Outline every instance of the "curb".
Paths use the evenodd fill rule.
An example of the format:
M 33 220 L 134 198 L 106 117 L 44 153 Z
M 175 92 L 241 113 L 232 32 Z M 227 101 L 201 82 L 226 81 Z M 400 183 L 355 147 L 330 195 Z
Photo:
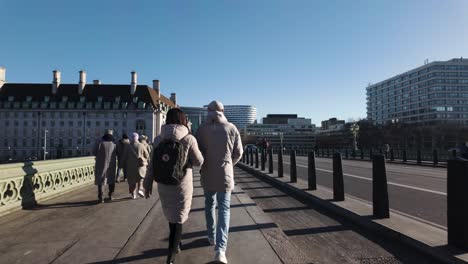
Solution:
M 297 188 L 270 176 L 267 174 L 256 170 L 243 164 L 238 163 L 236 166 L 245 171 L 285 192 L 295 198 L 307 204 L 311 204 L 319 207 L 329 214 L 339 217 L 344 218 L 354 224 L 370 232 L 380 234 L 387 238 L 392 240 L 397 243 L 401 243 L 406 246 L 410 247 L 439 263 L 455 264 L 456 263 L 468 263 L 455 257 L 446 249 L 435 248 L 411 237 L 376 222 L 371 218 L 363 217 L 351 211 Z

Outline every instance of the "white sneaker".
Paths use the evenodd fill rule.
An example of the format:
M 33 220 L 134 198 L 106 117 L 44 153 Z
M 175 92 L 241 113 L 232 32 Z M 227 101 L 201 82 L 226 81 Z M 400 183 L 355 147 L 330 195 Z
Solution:
M 222 251 L 218 250 L 217 252 L 216 250 L 215 258 L 214 260 L 218 262 L 224 263 L 227 264 L 228 262 L 224 251 Z
M 208 237 L 209 246 L 210 245 L 215 245 L 215 239 L 214 238 L 210 238 Z
M 137 195 L 135 194 L 130 195 L 132 196 L 132 199 L 137 199 Z
M 140 189 L 138 192 L 138 195 L 142 198 L 146 197 L 145 196 L 143 190 Z

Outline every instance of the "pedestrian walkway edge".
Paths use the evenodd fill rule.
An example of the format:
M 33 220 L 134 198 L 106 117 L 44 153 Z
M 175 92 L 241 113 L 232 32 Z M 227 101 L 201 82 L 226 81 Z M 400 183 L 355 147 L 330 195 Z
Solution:
M 360 227 L 370 232 L 380 234 L 396 243 L 401 243 L 416 250 L 429 257 L 435 261 L 443 263 L 467 263 L 468 258 L 466 252 L 461 252 L 444 244 L 441 244 L 436 246 L 430 245 L 426 242 L 405 233 L 395 228 L 390 227 L 381 220 L 376 220 L 370 215 L 363 215 L 362 211 L 368 211 L 370 205 L 367 205 L 363 202 L 346 195 L 346 202 L 353 204 L 351 210 L 341 205 L 342 202 L 334 202 L 314 194 L 310 191 L 304 189 L 297 186 L 300 184 L 292 184 L 283 180 L 286 178 L 278 178 L 273 175 L 265 173 L 249 166 L 240 163 L 236 164 L 239 168 L 272 185 L 304 203 L 313 205 L 322 209 L 327 213 L 338 218 L 343 218 Z M 406 220 L 415 224 L 415 220 L 398 214 L 398 219 Z M 435 228 L 421 222 L 419 225 L 435 230 Z M 446 240 L 446 237 L 439 240 Z M 443 234 L 444 231 L 437 232 Z

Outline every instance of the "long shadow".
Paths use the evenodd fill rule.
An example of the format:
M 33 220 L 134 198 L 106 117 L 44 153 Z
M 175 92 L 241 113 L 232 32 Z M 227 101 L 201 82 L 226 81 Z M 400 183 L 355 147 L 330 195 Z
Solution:
M 229 229 L 229 233 L 241 232 L 248 231 L 264 229 L 273 228 L 277 228 L 278 226 L 274 223 L 267 223 L 263 224 L 255 224 L 251 225 L 239 226 L 230 227 Z M 196 231 L 198 232 L 194 232 L 182 234 L 182 239 L 190 239 L 200 237 L 206 237 L 207 233 L 206 231 Z
M 283 212 L 298 211 L 314 209 L 308 206 L 303 206 L 301 207 L 297 207 L 281 208 L 263 209 L 264 212 L 267 213 Z
M 273 195 L 259 196 L 255 196 L 249 197 L 253 200 L 258 199 L 264 199 L 277 198 L 290 197 L 290 196 L 285 194 L 283 195 Z
M 264 186 L 262 187 L 245 187 L 241 189 L 245 190 L 249 190 L 264 189 L 272 189 L 275 187 L 268 186 Z
M 247 206 L 256 206 L 256 204 L 254 203 L 248 203 L 246 204 L 235 204 L 230 206 L 230 208 L 249 207 Z M 204 206 L 203 208 L 194 208 L 190 210 L 190 213 L 194 212 L 198 212 L 203 211 L 205 210 Z
M 139 255 L 133 256 L 124 257 L 116 259 L 103 261 L 95 262 L 91 262 L 87 264 L 111 264 L 120 263 L 128 263 L 140 260 L 155 258 L 166 256 L 168 252 L 167 248 L 157 248 L 159 249 L 155 249 L 144 251 Z
M 338 225 L 334 226 L 330 226 L 311 228 L 299 229 L 289 230 L 285 230 L 284 232 L 287 236 L 308 235 L 314 234 L 325 233 L 343 231 L 352 230 L 348 227 L 346 227 L 341 225 Z

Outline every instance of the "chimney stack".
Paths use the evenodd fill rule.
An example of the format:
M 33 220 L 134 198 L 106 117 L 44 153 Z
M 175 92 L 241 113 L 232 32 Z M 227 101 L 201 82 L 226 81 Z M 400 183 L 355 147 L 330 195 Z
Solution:
M 93 80 L 93 85 L 101 85 L 101 81 L 99 80 Z
M 0 67 L 0 90 L 1 88 L 6 82 L 5 73 L 6 75 L 6 68 L 2 67 Z
M 61 75 L 60 71 L 56 70 L 54 70 L 53 73 L 52 91 L 53 94 L 55 94 L 57 93 L 58 86 L 59 88 L 61 80 Z
M 158 80 L 153 80 L 153 88 L 156 92 L 158 100 L 160 97 L 160 81 Z
M 176 105 L 177 105 L 176 100 L 176 93 L 171 93 L 170 98 L 171 101 Z
M 86 72 L 82 70 L 80 71 L 79 72 L 79 80 L 78 89 L 78 93 L 81 95 L 83 91 L 86 84 Z
M 134 71 L 132 71 L 131 74 L 131 95 L 134 95 L 136 90 L 137 84 L 137 73 Z

